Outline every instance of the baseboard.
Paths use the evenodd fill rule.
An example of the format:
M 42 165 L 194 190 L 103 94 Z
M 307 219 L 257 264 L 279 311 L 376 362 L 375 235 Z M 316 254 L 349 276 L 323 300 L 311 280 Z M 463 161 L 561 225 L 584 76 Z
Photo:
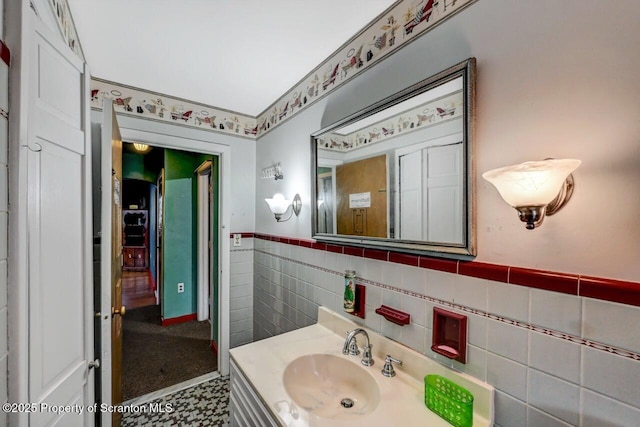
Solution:
M 161 321 L 162 326 L 167 326 L 175 324 L 183 323 L 191 321 L 197 320 L 197 313 L 193 313 L 187 315 L 171 318 L 162 318 Z

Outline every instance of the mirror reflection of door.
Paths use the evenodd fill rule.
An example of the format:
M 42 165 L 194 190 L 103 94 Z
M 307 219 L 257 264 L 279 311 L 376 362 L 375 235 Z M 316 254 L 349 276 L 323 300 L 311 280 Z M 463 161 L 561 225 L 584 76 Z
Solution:
M 343 164 L 336 167 L 336 190 L 337 230 L 338 234 L 388 238 L 388 226 L 387 219 L 388 215 L 387 184 L 387 155 L 383 154 L 378 156 Z
M 399 238 L 407 240 L 419 240 L 459 244 L 463 242 L 463 164 L 463 153 L 462 142 L 449 145 L 439 145 L 420 148 L 399 156 Z
M 318 207 L 317 226 L 320 233 L 335 233 L 334 226 L 334 208 L 333 185 L 333 170 L 329 167 L 319 167 L 317 174 L 318 184 L 317 182 L 318 194 Z

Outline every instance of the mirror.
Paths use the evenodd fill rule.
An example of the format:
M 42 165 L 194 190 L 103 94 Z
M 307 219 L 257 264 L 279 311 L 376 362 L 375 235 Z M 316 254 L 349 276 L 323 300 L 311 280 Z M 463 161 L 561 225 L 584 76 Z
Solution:
M 312 165 L 312 188 L 317 200 L 312 219 L 312 237 L 320 241 L 413 253 L 441 256 L 445 254 L 475 255 L 473 139 L 475 59 L 471 58 L 331 125 L 311 135 Z

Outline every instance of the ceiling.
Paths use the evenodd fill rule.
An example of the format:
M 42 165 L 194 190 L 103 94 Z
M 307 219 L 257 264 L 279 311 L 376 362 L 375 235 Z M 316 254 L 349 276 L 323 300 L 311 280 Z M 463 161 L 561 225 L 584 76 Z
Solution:
M 393 4 L 393 0 L 105 0 L 68 0 L 85 57 L 94 77 L 255 116 L 262 112 L 373 19 Z

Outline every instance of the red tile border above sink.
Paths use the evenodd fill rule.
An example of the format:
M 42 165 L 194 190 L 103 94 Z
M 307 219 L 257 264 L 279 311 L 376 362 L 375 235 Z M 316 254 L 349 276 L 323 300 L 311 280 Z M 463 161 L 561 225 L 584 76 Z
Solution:
M 509 272 L 509 278 L 508 283 L 518 285 L 526 286 L 534 288 L 569 294 L 578 295 L 578 275 L 539 270 L 514 267 L 510 267 Z
M 509 273 L 509 267 L 501 265 L 470 261 L 460 261 L 458 264 L 458 273 L 463 275 L 491 280 L 495 281 L 506 282 L 508 281 Z
M 420 258 L 416 255 L 407 254 L 396 252 L 389 252 L 389 261 L 392 262 L 407 265 L 418 267 Z
M 610 279 L 584 276 L 579 276 L 579 295 L 581 296 L 633 305 L 640 306 L 640 283 L 629 282 Z
M 337 244 L 326 244 L 311 240 L 291 239 L 283 237 L 254 233 L 240 233 L 244 237 L 253 237 L 265 240 L 281 242 L 316 249 L 379 260 L 387 260 L 391 262 L 485 279 L 538 289 L 626 304 L 640 307 L 640 283 L 566 273 L 541 270 L 472 261 L 460 261 L 449 259 L 408 254 L 399 252 L 368 249 Z
M 435 258 L 423 256 L 419 256 L 419 267 L 424 268 L 441 271 L 452 273 L 458 273 L 458 261 L 454 260 Z

